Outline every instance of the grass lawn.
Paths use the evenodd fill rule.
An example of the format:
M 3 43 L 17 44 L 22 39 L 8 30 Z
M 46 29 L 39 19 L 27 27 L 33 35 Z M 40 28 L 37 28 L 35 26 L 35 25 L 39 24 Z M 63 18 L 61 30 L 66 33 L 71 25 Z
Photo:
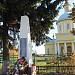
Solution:
M 46 62 L 36 62 L 36 66 L 45 66 L 46 64 Z

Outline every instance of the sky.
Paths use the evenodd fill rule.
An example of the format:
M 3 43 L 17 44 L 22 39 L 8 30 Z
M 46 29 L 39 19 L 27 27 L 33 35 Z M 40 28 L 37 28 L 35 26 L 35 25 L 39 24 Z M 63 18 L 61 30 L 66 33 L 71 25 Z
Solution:
M 39 46 L 35 46 L 35 44 L 33 44 L 32 49 L 32 50 L 38 54 L 45 54 L 45 49 L 44 45 Z M 56 22 L 55 24 L 54 22 L 53 27 L 56 29 L 51 29 L 48 35 L 50 38 L 53 38 L 53 34 L 55 39 L 56 38 L 55 34 L 58 33 L 57 28 Z M 64 13 L 64 9 L 62 8 L 59 12 L 58 16 L 56 17 L 57 21 L 59 17 Z M 71 3 L 71 9 L 73 6 L 73 2 L 74 4 L 75 0 L 69 0 L 70 5 Z

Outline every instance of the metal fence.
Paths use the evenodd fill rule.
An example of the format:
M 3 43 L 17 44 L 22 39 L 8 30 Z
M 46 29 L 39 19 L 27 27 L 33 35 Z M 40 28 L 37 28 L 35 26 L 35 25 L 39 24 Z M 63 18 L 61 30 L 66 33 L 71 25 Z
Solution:
M 18 59 L 18 56 L 16 55 L 10 55 L 9 58 L 9 62 L 10 64 L 8 65 L 13 66 L 14 62 L 14 61 Z M 0 70 L 2 67 L 3 57 L 4 56 L 0 55 Z
M 36 70 L 37 74 L 43 73 L 43 74 L 48 73 L 58 73 L 69 74 L 72 73 L 70 74 L 75 74 L 75 65 L 72 64 L 72 67 L 70 63 L 70 67 L 69 64 L 67 67 L 66 65 L 62 66 L 58 64 L 57 65 L 53 65 L 41 66 L 36 66 Z M 11 67 L 14 63 L 14 61 L 18 59 L 18 56 L 16 55 L 11 55 L 10 57 L 9 55 L 10 65 Z M 2 68 L 2 65 L 3 57 L 4 56 L 0 55 L 0 68 Z M 47 60 L 45 60 L 46 55 L 45 57 L 43 56 L 40 57 L 43 58 L 41 57 L 45 58 L 43 59 L 46 63 Z M 49 55 L 48 58 L 49 60 Z M 38 59 L 37 58 L 37 60 L 38 60 Z M 42 59 L 41 58 L 41 60 L 42 60 Z M 58 61 L 59 61 L 59 60 L 58 59 Z M 53 74 L 53 75 L 54 75 L 55 74 Z
M 69 74 L 75 74 L 75 66 L 38 66 L 37 65 L 36 70 L 38 74 L 43 73 L 43 74 L 52 73 L 56 73 Z

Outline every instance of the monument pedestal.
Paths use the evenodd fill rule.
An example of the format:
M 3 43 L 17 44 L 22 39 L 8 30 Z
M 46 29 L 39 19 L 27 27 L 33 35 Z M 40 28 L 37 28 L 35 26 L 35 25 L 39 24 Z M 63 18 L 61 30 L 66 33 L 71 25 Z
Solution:
M 21 20 L 20 31 L 20 40 L 19 53 L 19 57 L 25 57 L 29 65 L 29 71 L 28 69 L 29 74 L 27 75 L 31 75 L 31 68 L 33 63 L 32 58 L 32 52 L 31 39 L 30 32 L 29 19 L 27 16 L 21 16 Z

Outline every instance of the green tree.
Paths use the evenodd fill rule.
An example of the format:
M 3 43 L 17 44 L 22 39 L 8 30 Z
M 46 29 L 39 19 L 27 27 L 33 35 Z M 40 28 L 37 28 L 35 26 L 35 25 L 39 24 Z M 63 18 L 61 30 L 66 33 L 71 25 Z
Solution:
M 20 28 L 20 24 L 18 23 L 20 23 L 20 19 L 22 15 L 27 15 L 29 17 L 30 27 L 31 35 L 31 39 L 34 40 L 32 41 L 36 43 L 36 45 L 39 45 L 44 43 L 46 38 L 47 38 L 46 34 L 48 34 L 50 29 L 54 26 L 51 25 L 53 25 L 54 19 L 57 15 L 59 11 L 61 5 L 64 0 L 53 0 L 55 1 L 51 0 L 0 0 L 0 13 L 1 17 L 3 20 L 3 25 L 1 29 L 2 29 L 3 46 L 3 64 L 2 75 L 6 75 L 8 60 L 7 62 L 9 55 L 8 39 L 9 37 L 8 31 L 11 27 L 11 31 L 13 26 L 15 26 L 13 27 L 17 30 L 16 31 Z

